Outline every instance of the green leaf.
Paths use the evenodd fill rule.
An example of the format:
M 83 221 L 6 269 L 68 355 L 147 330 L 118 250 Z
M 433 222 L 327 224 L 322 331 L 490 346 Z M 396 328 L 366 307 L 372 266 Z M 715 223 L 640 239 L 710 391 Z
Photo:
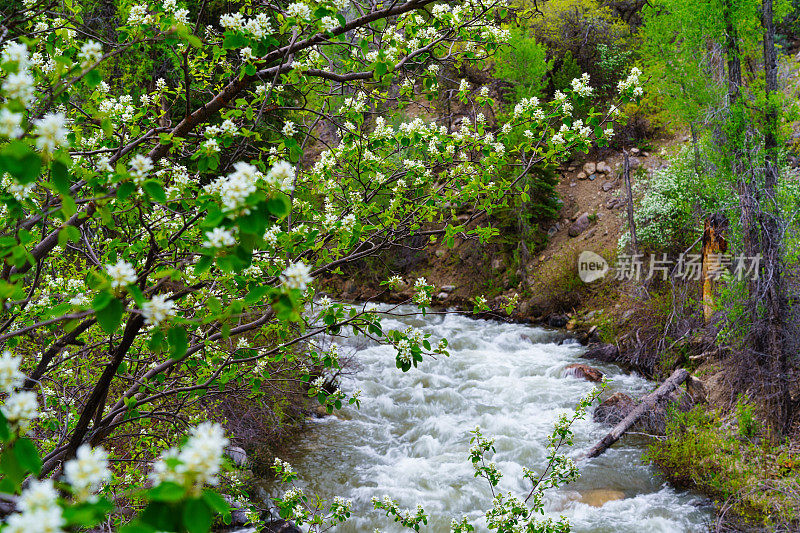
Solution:
M 193 499 L 187 501 L 183 510 L 183 520 L 185 528 L 191 533 L 207 533 L 211 527 L 212 519 L 212 515 L 210 510 L 204 499 Z
M 287 197 L 281 193 L 267 200 L 267 207 L 272 214 L 279 218 L 283 218 L 289 214 L 291 206 Z
M 229 514 L 230 510 L 230 506 L 226 500 L 221 495 L 210 489 L 205 489 L 201 495 L 210 508 L 215 512 L 222 515 Z
M 102 78 L 100 74 L 95 68 L 86 74 L 85 78 L 86 82 L 89 87 L 96 87 L 101 84 Z
M 14 451 L 19 463 L 23 468 L 37 476 L 39 475 L 42 466 L 42 462 L 35 444 L 29 438 L 20 438 L 14 445 Z
M 236 33 L 226 35 L 223 41 L 223 48 L 228 49 L 233 49 L 242 48 L 246 46 L 249 42 L 247 38 L 240 34 Z
M 106 308 L 110 303 L 113 298 L 112 294 L 106 291 L 98 293 L 93 299 L 92 304 L 92 308 L 96 313 Z
M 5 171 L 12 175 L 19 183 L 24 184 L 32 182 L 39 176 L 41 167 L 41 157 L 32 148 L 22 141 L 13 141 L 5 146 L 0 153 L 0 171 Z
M 16 491 L 25 477 L 25 472 L 19 463 L 15 453 L 13 447 L 7 447 L 0 456 L 0 469 L 5 476 L 14 486 Z
M 157 502 L 176 502 L 182 500 L 186 494 L 187 490 L 185 487 L 172 482 L 163 482 L 158 485 L 149 491 L 150 500 Z
M 101 310 L 96 312 L 97 322 L 106 333 L 113 333 L 120 323 L 123 313 L 123 304 L 118 298 L 114 298 Z
M 70 188 L 71 184 L 67 167 L 59 161 L 55 161 L 51 167 L 51 172 L 50 174 L 52 182 L 56 189 L 60 194 L 69 195 L 70 193 Z
M 132 182 L 124 182 L 117 188 L 116 195 L 119 200 L 126 200 L 136 189 L 136 185 Z
M 147 194 L 153 199 L 157 202 L 162 203 L 167 203 L 167 197 L 163 187 L 158 181 L 154 180 L 149 180 L 144 183 L 142 187 Z
M 9 430 L 8 423 L 6 417 L 0 411 L 0 439 L 3 442 L 7 442 L 10 440 L 11 434 Z
M 177 326 L 170 328 L 167 335 L 167 339 L 170 346 L 170 354 L 173 359 L 178 359 L 184 356 L 188 348 L 188 343 L 185 329 L 181 326 Z

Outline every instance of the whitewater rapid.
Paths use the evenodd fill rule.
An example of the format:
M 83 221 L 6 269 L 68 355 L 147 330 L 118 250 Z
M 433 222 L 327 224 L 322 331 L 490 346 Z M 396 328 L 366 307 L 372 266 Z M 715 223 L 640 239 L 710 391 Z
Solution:
M 346 407 L 337 415 L 315 421 L 287 457 L 301 476 L 303 487 L 329 499 L 336 495 L 354 500 L 354 518 L 336 532 L 402 531 L 383 514 L 372 510 L 371 498 L 389 495 L 406 508 L 422 504 L 431 517 L 426 532 L 448 532 L 452 517 L 469 516 L 484 531 L 483 512 L 491 506 L 491 493 L 485 480 L 476 479 L 468 458 L 470 431 L 479 425 L 486 436 L 494 436 L 497 452 L 493 459 L 505 475 L 499 489 L 523 495 L 530 487 L 521 482 L 524 465 L 536 471 L 544 464 L 546 440 L 558 415 L 571 412 L 578 399 L 590 391 L 594 384 L 564 376 L 564 367 L 580 360 L 584 348 L 566 338 L 563 333 L 522 325 L 471 319 L 456 314 L 384 318 L 384 329 L 401 329 L 411 325 L 431 334 L 433 342 L 445 336 L 450 343 L 450 357 L 428 358 L 417 368 L 404 373 L 395 368 L 393 348 L 371 344 L 362 338 L 336 339 L 342 353 L 351 353 L 359 371 L 341 383 L 344 391 L 363 390 L 361 409 Z M 547 494 L 547 515 L 568 517 L 575 532 L 628 533 L 704 531 L 711 514 L 699 496 L 669 487 L 642 459 L 644 442 L 628 436 L 601 457 L 579 463 L 582 475 L 576 483 Z M 653 386 L 639 376 L 623 374 L 616 366 L 591 363 L 605 372 L 613 380 L 604 396 L 616 391 L 639 395 Z M 591 421 L 591 415 L 574 427 L 576 438 L 570 455 L 577 457 L 609 430 Z

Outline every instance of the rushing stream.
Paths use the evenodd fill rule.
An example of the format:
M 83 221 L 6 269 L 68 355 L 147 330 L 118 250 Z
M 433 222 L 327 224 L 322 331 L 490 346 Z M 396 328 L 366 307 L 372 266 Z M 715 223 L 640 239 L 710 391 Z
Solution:
M 471 516 L 483 531 L 482 512 L 491 505 L 491 494 L 485 480 L 474 478 L 468 456 L 470 430 L 479 425 L 486 436 L 495 436 L 497 453 L 493 459 L 505 475 L 500 490 L 522 494 L 526 487 L 520 482 L 523 465 L 535 470 L 544 463 L 546 439 L 558 414 L 570 411 L 578 399 L 591 389 L 592 383 L 564 376 L 563 368 L 577 361 L 584 348 L 574 343 L 557 344 L 565 338 L 562 333 L 521 325 L 470 319 L 456 315 L 386 319 L 383 327 L 403 330 L 410 324 L 432 334 L 433 342 L 444 336 L 450 341 L 450 358 L 426 359 L 418 368 L 402 374 L 395 366 L 393 349 L 365 343 L 361 338 L 338 343 L 354 352 L 360 370 L 342 383 L 342 390 L 363 389 L 361 410 L 346 408 L 336 417 L 326 417 L 313 424 L 288 459 L 298 471 L 307 489 L 329 498 L 336 495 L 354 500 L 354 518 L 336 531 L 344 532 L 401 531 L 382 514 L 371 510 L 371 497 L 389 495 L 404 508 L 422 504 L 431 517 L 426 532 L 448 532 L 451 517 Z M 662 481 L 642 460 L 643 444 L 628 436 L 601 457 L 579 464 L 583 476 L 575 483 L 547 495 L 547 514 L 568 516 L 575 532 L 631 533 L 702 531 L 711 514 L 697 495 L 676 490 Z M 640 377 L 622 374 L 614 365 L 596 365 L 614 380 L 608 389 L 637 395 L 653 386 Z M 576 437 L 572 455 L 584 451 L 608 430 L 588 419 L 575 426 Z

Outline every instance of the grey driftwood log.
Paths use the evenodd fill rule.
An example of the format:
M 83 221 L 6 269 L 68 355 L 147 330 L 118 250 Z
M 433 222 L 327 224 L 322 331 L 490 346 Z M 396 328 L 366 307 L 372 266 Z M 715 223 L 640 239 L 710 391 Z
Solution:
M 686 369 L 678 369 L 653 392 L 641 398 L 641 402 L 601 440 L 587 452 L 586 457 L 593 458 L 600 455 L 621 438 L 621 437 L 639 418 L 653 409 L 658 402 L 667 397 L 685 381 L 689 378 L 690 374 Z

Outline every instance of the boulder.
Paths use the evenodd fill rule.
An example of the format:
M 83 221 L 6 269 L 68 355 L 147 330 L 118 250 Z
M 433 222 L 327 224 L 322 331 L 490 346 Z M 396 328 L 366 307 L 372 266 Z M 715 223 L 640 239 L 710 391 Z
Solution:
M 612 169 L 610 165 L 604 161 L 602 161 L 597 164 L 596 168 L 596 172 L 604 174 L 608 174 L 612 173 Z
M 584 173 L 585 172 L 588 176 L 596 172 L 597 167 L 595 163 L 593 162 L 588 162 L 584 164 L 582 168 Z
M 580 215 L 570 227 L 568 233 L 570 237 L 576 237 L 585 231 L 590 226 L 590 222 L 588 213 L 584 213 Z
M 266 533 L 303 533 L 301 529 L 297 527 L 294 523 L 281 519 L 277 519 L 279 520 L 274 520 L 265 524 L 265 528 L 263 531 Z
M 597 360 L 603 362 L 616 362 L 620 354 L 616 345 L 612 344 L 596 344 L 598 345 L 591 346 L 582 357 L 584 358 Z
M 582 493 L 579 501 L 593 507 L 602 507 L 606 502 L 613 501 L 622 500 L 626 497 L 624 492 L 618 490 L 608 489 L 591 489 Z
M 243 448 L 236 446 L 227 446 L 224 451 L 224 453 L 232 462 L 236 466 L 240 468 L 245 468 L 249 466 L 249 462 L 248 457 L 246 452 Z
M 595 408 L 593 415 L 593 420 L 598 423 L 611 425 L 615 425 L 622 421 L 636 406 L 636 402 L 629 396 L 617 391 Z
M 573 377 L 593 382 L 598 382 L 602 381 L 604 373 L 597 369 L 581 363 L 575 363 L 565 367 L 564 375 L 568 377 Z

